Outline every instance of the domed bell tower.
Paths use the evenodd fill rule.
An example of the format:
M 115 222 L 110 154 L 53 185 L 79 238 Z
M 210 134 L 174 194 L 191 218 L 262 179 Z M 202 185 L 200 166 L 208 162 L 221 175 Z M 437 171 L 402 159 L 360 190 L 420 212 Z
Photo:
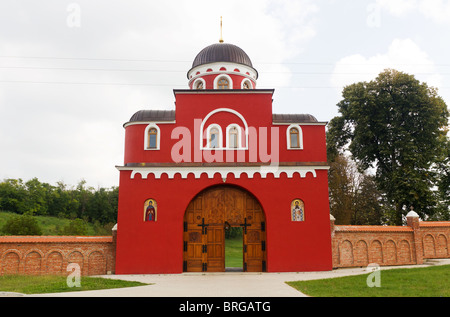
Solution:
M 258 76 L 258 72 L 253 67 L 252 63 L 249 57 L 242 49 L 235 45 L 223 42 L 222 35 L 218 43 L 213 44 L 205 48 L 198 53 L 193 62 L 192 67 L 187 74 L 190 89 L 194 90 L 211 89 L 221 90 L 238 89 L 255 89 Z

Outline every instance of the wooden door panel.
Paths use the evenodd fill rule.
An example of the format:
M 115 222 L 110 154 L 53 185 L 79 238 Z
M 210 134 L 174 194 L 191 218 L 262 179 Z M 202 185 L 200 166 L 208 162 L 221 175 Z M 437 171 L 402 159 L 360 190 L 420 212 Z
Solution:
M 216 272 L 224 271 L 225 267 L 224 266 L 225 261 L 224 244 L 224 229 L 222 225 L 218 225 L 212 226 L 211 224 L 208 228 L 207 241 L 207 271 Z
M 193 272 L 198 271 L 220 272 L 225 270 L 225 239 L 224 230 L 225 222 L 232 226 L 238 226 L 246 222 L 248 225 L 243 237 L 243 246 L 246 251 L 243 255 L 246 270 L 250 272 L 259 272 L 265 270 L 265 232 L 261 224 L 265 219 L 260 205 L 255 198 L 245 191 L 238 188 L 226 186 L 220 186 L 205 191 L 198 195 L 189 205 L 185 213 L 184 252 L 184 270 Z M 207 227 L 207 231 L 201 229 L 202 220 Z
M 187 232 L 185 232 L 185 245 L 186 243 L 185 251 L 186 271 L 198 272 L 202 271 L 203 255 L 202 251 L 203 241 L 202 232 L 201 228 L 196 225 L 192 225 L 187 228 Z

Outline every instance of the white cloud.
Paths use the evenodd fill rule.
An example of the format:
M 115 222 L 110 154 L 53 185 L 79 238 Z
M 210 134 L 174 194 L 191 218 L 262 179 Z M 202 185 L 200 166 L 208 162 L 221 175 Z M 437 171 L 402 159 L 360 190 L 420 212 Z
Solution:
M 186 74 L 198 52 L 205 47 L 219 41 L 219 17 L 223 16 L 223 33 L 225 42 L 236 44 L 246 51 L 260 74 L 259 88 L 287 85 L 290 79 L 289 69 L 280 64 L 299 53 L 306 43 L 315 36 L 314 16 L 319 9 L 312 0 L 291 1 L 281 0 L 232 0 L 219 4 L 210 0 L 187 1 L 96 1 L 78 0 L 80 27 L 70 27 L 67 23 L 69 3 L 53 0 L 31 1 L 5 1 L 0 3 L 0 50 L 2 56 L 17 56 L 13 58 L 0 58 L 0 66 L 17 68 L 0 68 L 0 146 L 2 150 L 0 180 L 6 177 L 29 179 L 35 177 L 47 182 L 65 181 L 71 186 L 84 177 L 90 186 L 117 184 L 118 173 L 113 166 L 122 164 L 124 133 L 122 126 L 136 111 L 143 109 L 173 109 L 174 96 L 172 90 L 176 88 L 187 88 Z M 63 57 L 54 59 L 16 58 L 21 56 L 30 57 Z M 139 71 L 110 71 L 114 69 L 133 70 Z M 15 83 L 11 81 L 27 81 L 32 83 Z M 94 85 L 88 83 L 105 83 L 105 85 Z
M 385 69 L 390 68 L 405 72 L 414 75 L 418 80 L 426 82 L 430 86 L 439 88 L 442 84 L 442 77 L 437 70 L 435 64 L 430 58 L 427 53 L 420 48 L 415 42 L 410 39 L 394 39 L 385 54 L 379 54 L 369 57 L 365 57 L 359 54 L 348 56 L 341 59 L 335 65 L 331 79 L 332 85 L 338 88 L 340 93 L 343 87 L 356 82 L 374 80 L 380 72 Z

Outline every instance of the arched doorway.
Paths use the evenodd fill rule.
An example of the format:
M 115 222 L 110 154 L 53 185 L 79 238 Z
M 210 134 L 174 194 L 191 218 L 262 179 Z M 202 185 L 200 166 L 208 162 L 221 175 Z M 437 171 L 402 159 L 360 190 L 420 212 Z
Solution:
M 225 227 L 243 227 L 243 271 L 252 272 L 261 272 L 266 271 L 266 246 L 265 217 L 261 206 L 254 196 L 242 189 L 236 187 L 223 185 L 211 187 L 198 194 L 190 203 L 186 211 L 184 219 L 183 271 L 190 272 L 225 272 Z

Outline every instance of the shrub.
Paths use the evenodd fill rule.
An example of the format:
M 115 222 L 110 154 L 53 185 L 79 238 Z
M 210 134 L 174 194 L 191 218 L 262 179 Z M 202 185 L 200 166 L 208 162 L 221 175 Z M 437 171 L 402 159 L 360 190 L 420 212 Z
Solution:
M 8 235 L 42 235 L 42 231 L 36 219 L 30 214 L 24 214 L 22 215 L 18 215 L 11 218 L 6 222 L 2 229 L 3 234 Z
M 63 228 L 60 232 L 61 235 L 87 235 L 88 231 L 87 223 L 83 220 L 78 218 L 77 219 L 70 221 L 70 223 Z

